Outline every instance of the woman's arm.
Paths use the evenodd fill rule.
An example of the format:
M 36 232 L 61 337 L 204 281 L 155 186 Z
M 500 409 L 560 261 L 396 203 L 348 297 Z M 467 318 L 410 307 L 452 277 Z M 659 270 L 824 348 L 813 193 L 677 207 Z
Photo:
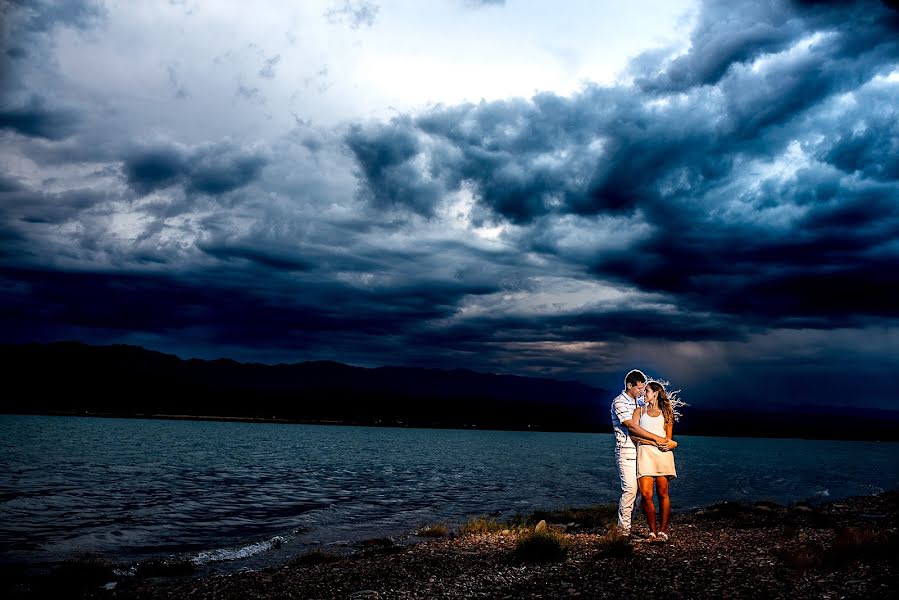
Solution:
M 667 448 L 668 450 L 672 450 L 679 444 L 674 440 L 672 439 L 673 433 L 673 422 L 666 422 L 666 437 L 671 440 Z
M 660 447 L 670 449 L 669 443 L 671 438 L 663 438 L 652 433 L 639 426 L 639 418 L 638 411 L 634 411 L 631 417 L 628 421 L 622 423 L 628 430 L 629 437 L 648 440 Z

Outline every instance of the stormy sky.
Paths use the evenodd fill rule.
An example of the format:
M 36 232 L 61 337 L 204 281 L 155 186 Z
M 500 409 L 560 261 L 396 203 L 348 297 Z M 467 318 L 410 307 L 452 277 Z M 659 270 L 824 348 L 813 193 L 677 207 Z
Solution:
M 98 344 L 129 343 L 182 356 L 272 363 L 328 359 L 361 366 L 408 365 L 571 379 L 619 390 L 624 372 L 635 366 L 672 381 L 695 406 L 776 408 L 788 405 L 898 407 L 888 383 L 899 370 L 899 13 L 889 2 L 707 1 L 613 1 L 337 0 L 245 3 L 216 1 L 120 2 L 3 0 L 0 71 L 0 343 L 76 340 Z

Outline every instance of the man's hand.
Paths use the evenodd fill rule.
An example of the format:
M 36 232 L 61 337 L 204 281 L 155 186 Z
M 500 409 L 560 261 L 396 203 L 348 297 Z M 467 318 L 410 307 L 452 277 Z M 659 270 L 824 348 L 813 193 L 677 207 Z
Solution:
M 639 426 L 639 416 L 638 418 L 635 412 L 628 421 L 622 421 L 622 423 L 628 430 L 629 437 L 647 439 L 661 448 L 662 443 L 666 443 L 670 441 L 670 438 L 663 438 L 652 433 Z
M 676 448 L 678 444 L 675 440 L 666 438 L 665 444 L 659 444 L 658 446 L 660 450 L 665 451 L 671 451 Z

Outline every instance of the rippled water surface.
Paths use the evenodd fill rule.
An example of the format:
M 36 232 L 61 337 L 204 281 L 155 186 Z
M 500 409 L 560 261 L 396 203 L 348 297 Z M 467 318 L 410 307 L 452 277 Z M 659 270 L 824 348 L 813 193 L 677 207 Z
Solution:
M 0 415 L 0 558 L 5 562 L 50 563 L 84 552 L 99 552 L 124 561 L 167 556 L 187 557 L 199 563 L 227 563 L 232 568 L 273 564 L 312 547 L 387 535 L 408 534 L 423 524 L 443 522 L 453 526 L 480 514 L 509 515 L 516 512 L 618 501 L 618 480 L 613 460 L 613 437 L 609 434 L 552 433 L 388 428 Z M 725 500 L 772 500 L 784 503 L 867 494 L 899 487 L 897 443 L 697 437 L 681 437 L 676 459 L 680 477 L 670 486 L 674 512 Z

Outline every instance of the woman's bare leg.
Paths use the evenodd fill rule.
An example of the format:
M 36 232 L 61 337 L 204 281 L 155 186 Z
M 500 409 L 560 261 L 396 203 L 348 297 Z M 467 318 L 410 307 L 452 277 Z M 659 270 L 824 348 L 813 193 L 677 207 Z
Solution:
M 670 515 L 669 479 L 666 476 L 655 477 L 656 489 L 659 500 L 661 516 L 661 522 L 660 531 L 667 533 L 668 524 Z
M 638 479 L 638 485 L 642 500 L 643 509 L 650 529 L 653 534 L 657 533 L 656 516 L 655 507 L 653 501 L 653 477 L 646 476 Z

